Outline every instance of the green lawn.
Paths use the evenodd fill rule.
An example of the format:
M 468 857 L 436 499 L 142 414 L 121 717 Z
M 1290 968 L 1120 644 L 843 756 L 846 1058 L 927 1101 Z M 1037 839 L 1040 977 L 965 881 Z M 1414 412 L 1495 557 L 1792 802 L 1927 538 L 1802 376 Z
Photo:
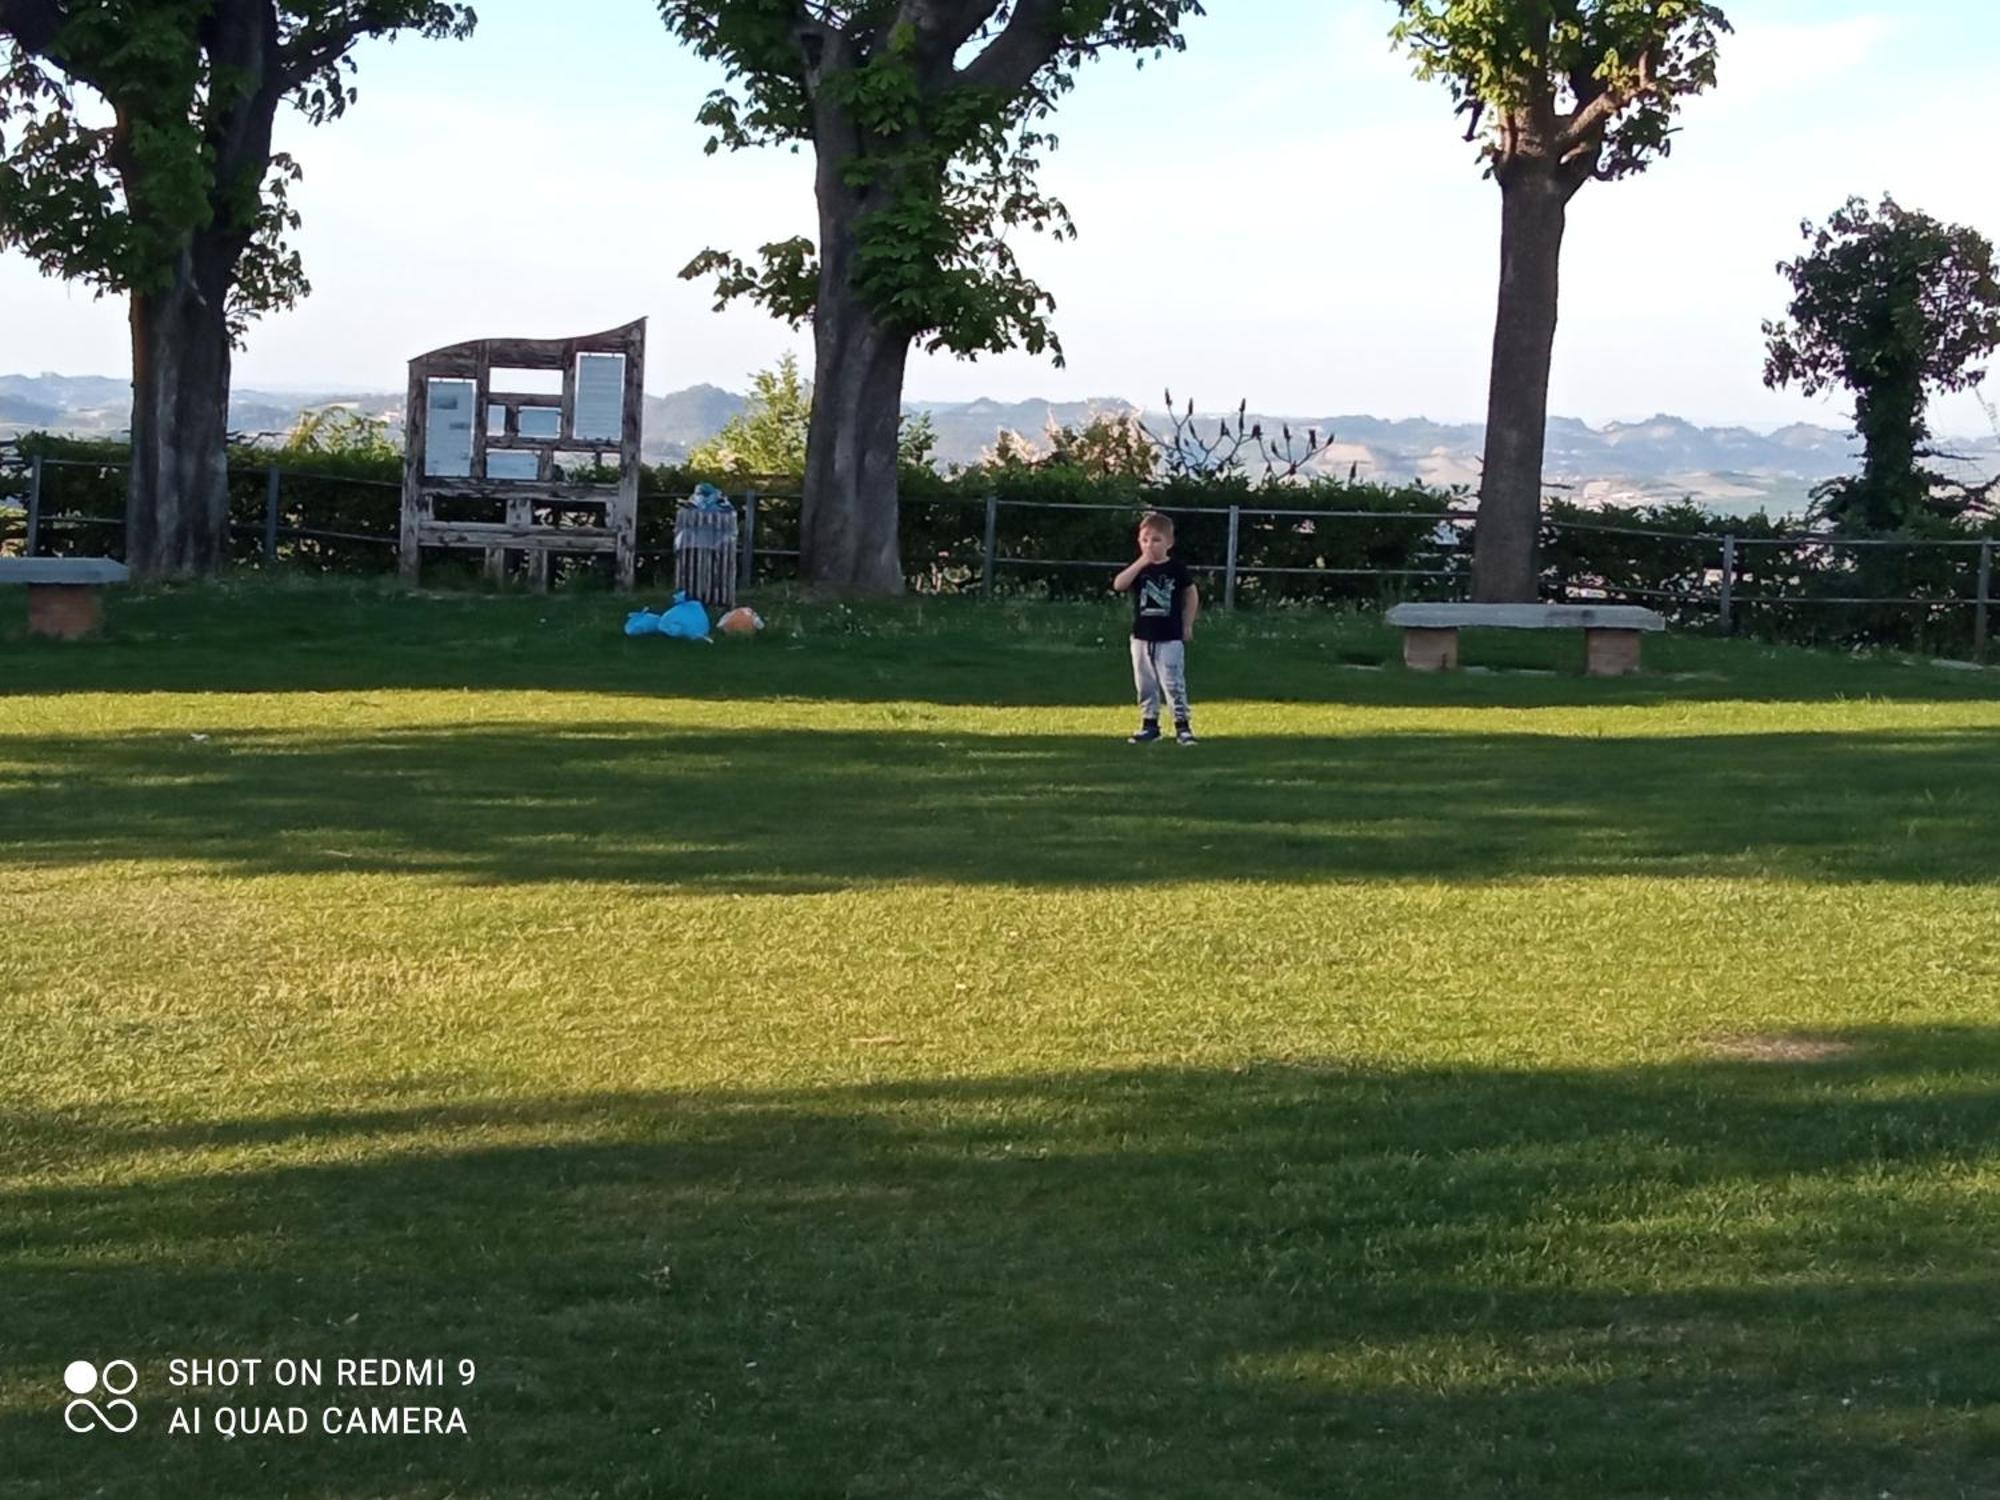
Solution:
M 1573 637 L 1468 637 L 1469 675 L 1410 677 L 1380 628 L 1303 611 L 1209 618 L 1190 658 L 1201 747 L 1132 747 L 1121 621 L 1114 609 L 935 603 L 853 611 L 769 601 L 770 633 L 712 647 L 620 637 L 621 602 L 253 583 L 118 597 L 104 639 L 68 646 L 22 639 L 14 594 L 0 606 L 0 1490 L 9 1500 L 714 1497 L 1800 1496 L 2000 1496 L 2000 675 L 1680 638 L 1648 642 L 1648 675 L 1612 684 L 1573 677 Z M 471 1358 L 475 1383 L 442 1393 L 171 1389 L 171 1356 Z M 169 1435 L 175 1406 L 457 1405 L 467 1437 Z M 61 1370 L 74 1357 L 135 1362 L 141 1425 L 128 1437 L 65 1431 Z

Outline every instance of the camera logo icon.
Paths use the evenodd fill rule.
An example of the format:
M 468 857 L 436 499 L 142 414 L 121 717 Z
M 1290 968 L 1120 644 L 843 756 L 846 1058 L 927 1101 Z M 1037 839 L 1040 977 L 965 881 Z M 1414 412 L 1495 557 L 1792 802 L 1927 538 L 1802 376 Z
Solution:
M 115 1434 L 129 1433 L 136 1426 L 138 1415 L 135 1403 L 125 1399 L 136 1387 L 138 1381 L 136 1367 L 127 1360 L 115 1359 L 106 1363 L 101 1371 L 88 1360 L 78 1359 L 67 1365 L 63 1377 L 64 1385 L 74 1398 L 64 1408 L 64 1424 L 74 1433 L 87 1433 L 101 1428 Z M 101 1389 L 107 1398 L 101 1405 L 91 1397 Z

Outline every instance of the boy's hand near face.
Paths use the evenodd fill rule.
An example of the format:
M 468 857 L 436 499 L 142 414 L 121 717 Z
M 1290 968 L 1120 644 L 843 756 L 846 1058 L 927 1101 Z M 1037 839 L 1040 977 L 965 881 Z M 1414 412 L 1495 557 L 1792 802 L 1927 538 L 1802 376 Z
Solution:
M 1112 585 L 1114 591 L 1125 592 L 1131 588 L 1136 577 L 1144 568 L 1164 562 L 1171 545 L 1163 535 L 1151 530 L 1142 530 L 1139 535 L 1139 556 L 1117 574 Z

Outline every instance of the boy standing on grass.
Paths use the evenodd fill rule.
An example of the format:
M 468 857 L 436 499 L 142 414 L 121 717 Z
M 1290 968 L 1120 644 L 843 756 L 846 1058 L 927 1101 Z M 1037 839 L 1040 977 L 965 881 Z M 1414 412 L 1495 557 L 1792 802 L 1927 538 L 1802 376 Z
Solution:
M 1163 694 L 1173 709 L 1177 742 L 1184 746 L 1194 745 L 1186 683 L 1185 654 L 1199 606 L 1199 593 L 1187 565 L 1167 556 L 1173 545 L 1174 526 L 1170 517 L 1151 511 L 1143 517 L 1138 528 L 1139 556 L 1113 579 L 1114 591 L 1133 593 L 1134 607 L 1131 654 L 1142 719 L 1141 729 L 1129 737 L 1131 743 L 1148 743 L 1160 739 L 1159 710 Z

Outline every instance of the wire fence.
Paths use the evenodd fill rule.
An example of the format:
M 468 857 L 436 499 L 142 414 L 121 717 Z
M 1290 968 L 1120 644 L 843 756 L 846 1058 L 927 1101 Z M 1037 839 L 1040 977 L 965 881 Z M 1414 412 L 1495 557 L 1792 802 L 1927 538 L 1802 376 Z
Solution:
M 1987 650 L 1993 591 L 1993 538 L 1845 538 L 1753 518 L 1739 529 L 1719 517 L 1698 531 L 1621 524 L 1554 505 L 1543 529 L 1544 589 L 1553 600 L 1641 603 L 1661 610 L 1677 628 L 1748 632 L 1804 640 L 1895 640 L 1921 647 Z M 1315 601 L 1359 605 L 1468 597 L 1474 514 L 1459 497 L 1430 493 L 1425 509 L 1160 504 L 1178 522 L 1178 552 L 1219 595 L 1222 606 Z M 1083 594 L 1101 592 L 1101 578 L 1130 560 L 1130 529 L 1140 506 L 995 494 L 915 495 L 903 500 L 902 527 L 910 585 L 927 592 Z M 236 464 L 230 471 L 232 551 L 237 562 L 332 572 L 387 572 L 395 566 L 401 485 L 326 468 Z M 123 549 L 123 469 L 101 461 L 25 455 L 0 447 L 0 553 L 118 555 Z M 739 585 L 746 588 L 796 577 L 800 502 L 796 492 L 745 490 L 731 497 L 740 511 Z M 642 493 L 639 544 L 643 587 L 671 582 L 673 496 Z M 576 558 L 579 577 L 593 564 Z

